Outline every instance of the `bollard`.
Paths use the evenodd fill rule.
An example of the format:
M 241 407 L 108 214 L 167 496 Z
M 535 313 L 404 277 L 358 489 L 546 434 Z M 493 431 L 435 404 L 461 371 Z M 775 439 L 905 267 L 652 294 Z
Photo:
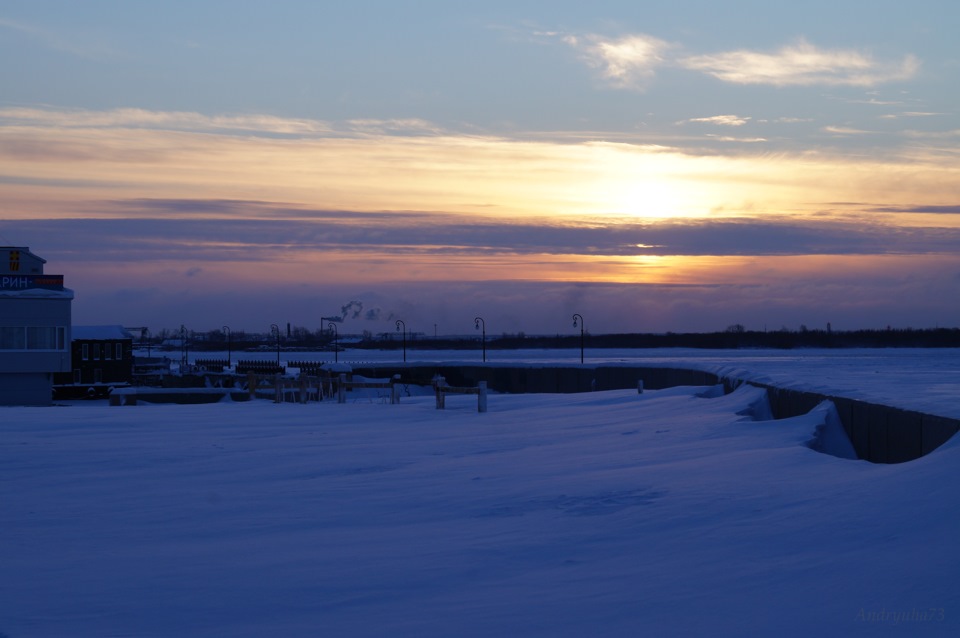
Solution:
M 644 380 L 640 379 L 637 384 L 637 388 L 638 394 L 643 394 L 644 389 L 643 386 L 643 381 Z
M 308 389 L 307 379 L 305 375 L 301 374 L 299 381 L 299 395 L 300 403 L 305 404 L 307 403 L 307 387 Z
M 487 381 L 478 381 L 478 413 L 487 413 Z
M 252 371 L 248 373 L 248 387 L 249 397 L 251 401 L 255 400 L 256 396 L 256 392 L 258 380 Z
M 346 386 L 346 376 L 343 372 L 339 376 L 339 380 L 337 390 L 337 401 L 340 405 L 346 403 L 346 398 L 345 394 Z
M 400 403 L 400 392 L 399 388 L 400 382 L 400 374 L 394 374 L 391 380 L 391 385 L 390 389 L 391 395 L 391 405 L 396 405 Z
M 276 403 L 283 403 L 283 391 L 282 387 L 281 378 L 279 374 L 275 374 L 274 379 L 275 398 L 274 401 Z
M 446 382 L 444 376 L 436 375 L 433 380 L 435 389 L 436 401 L 436 409 L 445 409 L 445 395 L 442 388 L 446 386 Z

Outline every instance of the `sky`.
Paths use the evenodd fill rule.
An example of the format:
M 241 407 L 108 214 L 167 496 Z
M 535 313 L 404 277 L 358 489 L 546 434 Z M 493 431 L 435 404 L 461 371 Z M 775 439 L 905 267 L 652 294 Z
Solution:
M 592 333 L 714 331 L 739 323 L 750 329 L 937 327 L 960 325 L 960 82 L 959 5 L 952 1 L 888 2 L 598 2 L 143 2 L 0 1 L 0 156 L 0 245 L 29 246 L 75 293 L 74 324 L 261 331 L 287 323 L 317 330 L 323 317 L 341 318 L 340 333 L 390 332 L 399 318 L 412 333 L 472 334 L 475 317 L 484 317 L 487 333 L 572 334 L 574 312 Z

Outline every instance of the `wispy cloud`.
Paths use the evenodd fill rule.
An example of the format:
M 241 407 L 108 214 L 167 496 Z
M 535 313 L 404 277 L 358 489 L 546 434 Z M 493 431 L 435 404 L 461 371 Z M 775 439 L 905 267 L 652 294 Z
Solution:
M 908 55 L 896 62 L 884 62 L 876 60 L 871 54 L 849 49 L 828 49 L 818 48 L 803 39 L 794 44 L 784 47 L 773 53 L 742 49 L 712 54 L 689 56 L 678 62 L 686 68 L 706 73 L 723 81 L 739 84 L 767 84 L 777 86 L 842 85 L 852 86 L 871 86 L 912 77 L 919 68 L 920 62 L 914 55 Z
M 347 122 L 354 131 L 376 134 L 442 134 L 445 130 L 431 122 L 417 118 L 404 118 L 400 119 L 355 119 Z
M 818 47 L 803 39 L 772 52 L 744 49 L 686 56 L 673 53 L 681 49 L 680 45 L 643 33 L 612 37 L 595 34 L 579 35 L 542 31 L 535 35 L 559 39 L 580 51 L 589 65 L 600 70 L 603 78 L 618 88 L 644 88 L 654 76 L 657 67 L 674 66 L 704 73 L 726 82 L 738 84 L 763 84 L 777 86 L 854 86 L 869 87 L 913 77 L 920 67 L 920 60 L 911 53 L 896 61 L 877 60 L 871 53 L 851 49 Z
M 100 59 L 115 56 L 115 52 L 98 39 L 86 38 L 87 42 L 75 33 L 69 36 L 47 29 L 40 28 L 32 25 L 0 17 L 0 30 L 4 29 L 16 32 L 27 37 L 45 47 L 83 58 L 94 59 Z
M 331 126 L 326 122 L 307 119 L 283 118 L 262 114 L 242 115 L 219 115 L 211 116 L 193 112 L 160 111 L 132 108 L 120 108 L 103 111 L 11 107 L 0 109 L 0 123 L 4 123 L 48 127 L 81 128 L 136 128 L 193 131 L 244 131 L 268 134 L 314 134 L 331 132 Z
M 747 123 L 752 118 L 733 115 L 718 115 L 714 116 L 687 119 L 684 122 L 713 124 L 723 126 L 729 126 L 738 127 Z
M 947 115 L 946 113 L 934 112 L 905 111 L 905 112 L 890 114 L 886 114 L 879 116 L 882 119 L 914 118 L 921 118 Z
M 822 128 L 822 131 L 836 135 L 850 136 L 865 135 L 870 134 L 871 131 L 849 127 L 829 125 Z
M 664 40 L 645 34 L 628 35 L 617 38 L 610 38 L 594 34 L 581 36 L 569 35 L 560 36 L 564 42 L 580 51 L 590 65 L 601 70 L 601 75 L 615 86 L 622 88 L 642 88 L 654 75 L 655 69 L 665 62 L 664 55 L 671 45 Z
M 759 137 L 747 137 L 723 136 L 712 134 L 706 134 L 710 139 L 723 142 L 752 143 L 768 142 L 767 138 Z

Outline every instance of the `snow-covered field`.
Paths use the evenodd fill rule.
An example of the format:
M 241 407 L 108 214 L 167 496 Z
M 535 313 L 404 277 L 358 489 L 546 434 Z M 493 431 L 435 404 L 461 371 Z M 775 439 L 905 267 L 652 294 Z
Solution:
M 957 635 L 960 630 L 960 480 L 960 442 L 956 438 L 924 458 L 898 465 L 877 465 L 818 453 L 804 444 L 832 423 L 829 403 L 808 415 L 781 421 L 750 420 L 764 415 L 762 391 L 744 386 L 729 396 L 699 396 L 704 388 L 555 395 L 494 395 L 485 414 L 476 413 L 476 397 L 450 396 L 445 411 L 436 411 L 432 397 L 404 397 L 399 406 L 370 397 L 349 403 L 275 404 L 266 401 L 190 406 L 4 408 L 0 413 L 0 632 L 8 638 L 76 636 L 798 636 Z

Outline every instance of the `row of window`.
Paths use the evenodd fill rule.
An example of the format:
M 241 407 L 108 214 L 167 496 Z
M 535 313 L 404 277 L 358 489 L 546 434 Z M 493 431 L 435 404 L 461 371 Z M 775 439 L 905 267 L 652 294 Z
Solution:
M 100 360 L 101 358 L 107 360 L 114 358 L 120 361 L 123 357 L 123 343 L 118 343 L 112 344 L 108 343 L 104 344 L 94 343 L 92 347 L 93 360 Z M 82 360 L 90 360 L 91 356 L 91 344 L 83 343 L 81 347 L 81 356 Z
M 0 350 L 38 350 L 61 351 L 66 349 L 65 336 L 67 330 L 63 327 L 15 326 L 2 326 L 0 330 Z
M 103 379 L 103 370 L 97 367 L 94 371 L 94 376 L 93 383 L 102 383 Z M 74 379 L 74 383 L 78 385 L 82 383 L 82 369 L 74 369 L 73 373 Z

